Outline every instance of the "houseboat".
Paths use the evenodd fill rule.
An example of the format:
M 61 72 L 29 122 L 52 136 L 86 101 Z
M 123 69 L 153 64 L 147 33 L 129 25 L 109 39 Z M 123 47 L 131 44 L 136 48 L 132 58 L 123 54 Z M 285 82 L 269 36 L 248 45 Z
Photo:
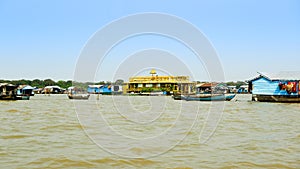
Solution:
M 20 100 L 29 100 L 30 98 L 30 96 L 34 96 L 34 91 L 33 93 L 34 88 L 28 85 L 19 85 L 17 89 L 17 99 Z
M 235 94 L 225 95 L 225 94 L 228 89 L 225 84 L 219 83 L 202 83 L 196 85 L 196 92 L 191 94 L 186 95 L 181 93 L 178 93 L 174 94 L 173 98 L 176 100 L 197 101 L 228 101 L 232 100 L 235 96 Z
M 248 93 L 249 89 L 249 85 L 242 85 L 237 89 L 237 93 L 243 94 Z
M 0 100 L 17 100 L 17 90 L 18 86 L 16 85 L 14 85 L 6 83 L 0 83 Z
M 152 69 L 150 72 L 151 76 L 137 76 L 131 77 L 129 78 L 129 82 L 124 84 L 123 89 L 124 93 L 143 95 L 170 95 L 174 93 L 174 92 L 189 93 L 194 85 L 196 83 L 189 81 L 189 76 L 177 76 L 157 75 L 156 69 Z
M 45 94 L 63 94 L 65 91 L 66 90 L 58 86 L 47 86 L 45 87 L 44 87 L 43 91 L 40 93 Z
M 271 102 L 300 102 L 300 85 L 299 87 L 300 79 L 300 72 L 290 72 L 266 73 L 262 73 L 258 72 L 258 76 L 252 79 L 248 80 L 249 85 L 249 89 L 252 94 L 252 101 Z
M 98 94 L 107 95 L 111 95 L 112 93 L 112 89 L 111 85 L 88 85 L 87 92 L 90 94 Z

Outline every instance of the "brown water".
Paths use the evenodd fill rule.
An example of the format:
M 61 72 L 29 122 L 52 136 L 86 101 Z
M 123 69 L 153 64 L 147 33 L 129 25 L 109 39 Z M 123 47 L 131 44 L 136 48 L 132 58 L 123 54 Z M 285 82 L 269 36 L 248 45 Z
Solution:
M 149 101 L 149 97 L 133 97 L 129 98 L 131 104 L 139 115 L 127 114 L 119 115 L 115 104 L 126 107 L 128 97 L 120 96 L 112 102 L 112 96 L 101 96 L 99 101 L 95 102 L 96 98 L 92 96 L 89 101 L 79 100 L 75 101 L 69 100 L 66 95 L 53 95 L 49 96 L 37 95 L 26 101 L 0 101 L 0 129 L 1 133 L 0 140 L 0 168 L 142 168 L 271 168 L 300 168 L 300 104 L 264 103 L 250 102 L 248 95 L 238 95 L 237 101 L 225 102 L 225 108 L 221 119 L 212 137 L 204 144 L 199 143 L 199 136 L 203 128 L 211 104 L 207 102 L 196 102 L 176 101 L 169 97 L 150 97 L 156 100 L 155 104 L 164 103 L 165 108 L 161 110 L 150 110 L 154 103 Z M 101 115 L 106 119 L 110 127 L 128 137 L 116 137 L 108 131 L 95 119 Z M 88 121 L 81 126 L 78 120 L 74 104 L 83 103 L 85 112 L 82 116 L 91 117 Z M 160 140 L 154 145 L 143 143 L 143 138 L 155 138 L 161 135 L 167 135 L 168 141 Z M 180 121 L 178 131 L 168 133 L 169 129 L 173 127 L 176 120 Z M 141 140 L 141 144 L 134 144 L 128 140 L 132 139 Z M 199 113 L 196 117 L 188 112 L 194 112 L 199 107 Z M 96 143 L 97 139 L 102 139 L 99 147 Z M 178 118 L 178 112 L 183 112 L 182 118 Z M 193 129 L 185 130 L 189 126 Z M 183 106 L 185 110 L 179 109 Z M 172 147 L 173 143 L 177 146 Z

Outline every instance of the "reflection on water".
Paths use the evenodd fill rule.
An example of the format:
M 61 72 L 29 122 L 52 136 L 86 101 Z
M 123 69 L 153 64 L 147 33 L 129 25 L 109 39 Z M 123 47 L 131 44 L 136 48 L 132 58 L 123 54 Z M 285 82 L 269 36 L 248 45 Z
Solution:
M 146 121 L 135 127 L 130 126 L 126 120 L 121 116 L 109 105 L 112 96 L 104 96 L 100 98 L 98 105 L 99 111 L 105 114 L 111 125 L 118 131 L 130 136 L 145 137 L 159 132 L 171 127 L 177 115 L 181 103 L 192 109 L 195 105 L 199 105 L 200 113 L 191 131 L 182 131 L 187 135 L 185 139 L 172 149 L 162 155 L 150 158 L 122 158 L 101 149 L 85 134 L 83 128 L 93 128 L 92 122 L 90 126 L 81 126 L 78 121 L 73 101 L 67 99 L 67 95 L 53 95 L 49 96 L 37 95 L 26 101 L 0 101 L 1 132 L 0 141 L 0 168 L 126 168 L 130 167 L 161 168 L 267 168 L 299 168 L 300 164 L 300 104 L 270 103 L 264 103 L 250 102 L 248 95 L 239 95 L 234 101 L 226 102 L 223 116 L 212 138 L 205 144 L 199 144 L 199 135 L 203 125 L 206 113 L 209 109 L 210 104 L 206 102 L 173 101 L 170 97 L 151 97 L 163 100 L 169 104 L 161 113 L 156 115 L 153 122 Z M 151 105 L 147 103 L 147 97 L 134 97 L 131 101 L 137 111 L 151 112 Z M 158 150 L 129 145 L 121 148 L 134 155 L 141 155 Z M 190 125 L 191 119 L 186 117 L 182 124 Z M 93 96 L 90 101 L 85 101 L 87 105 L 95 103 Z M 177 135 L 170 135 L 170 139 L 177 140 Z M 118 141 L 126 143 L 126 139 Z M 141 127 L 144 123 L 148 127 Z

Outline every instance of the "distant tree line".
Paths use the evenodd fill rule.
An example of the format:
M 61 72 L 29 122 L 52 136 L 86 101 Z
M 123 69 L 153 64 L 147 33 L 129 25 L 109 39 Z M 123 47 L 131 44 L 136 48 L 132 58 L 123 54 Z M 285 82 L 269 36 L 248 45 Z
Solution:
M 95 83 L 93 82 L 75 82 L 71 80 L 64 81 L 64 80 L 55 81 L 51 79 L 39 80 L 41 79 L 27 80 L 23 79 L 19 80 L 1 80 L 0 78 L 0 83 L 10 83 L 16 85 L 29 85 L 34 87 L 43 88 L 46 86 L 54 86 L 56 85 L 61 87 L 67 89 L 68 87 L 75 86 L 79 88 L 85 89 L 89 86 L 87 85 L 109 85 L 113 84 L 118 85 L 123 85 L 124 81 L 125 80 L 119 79 L 114 82 L 106 81 L 100 81 Z M 236 82 L 226 82 L 227 86 L 236 86 L 236 88 L 239 88 L 241 86 L 247 84 L 243 81 L 238 81 Z
M 112 84 L 121 85 L 125 82 L 124 81 L 120 79 L 116 80 L 117 81 L 113 83 L 109 81 L 101 81 L 96 83 L 90 82 L 75 82 L 71 80 L 64 81 L 64 80 L 55 81 L 51 79 L 39 80 L 41 79 L 27 80 L 23 79 L 19 80 L 1 80 L 0 78 L 0 83 L 8 83 L 16 85 L 29 85 L 33 87 L 43 88 L 46 86 L 59 86 L 59 87 L 67 89 L 69 87 L 74 86 L 85 89 L 89 86 L 87 85 L 110 85 Z

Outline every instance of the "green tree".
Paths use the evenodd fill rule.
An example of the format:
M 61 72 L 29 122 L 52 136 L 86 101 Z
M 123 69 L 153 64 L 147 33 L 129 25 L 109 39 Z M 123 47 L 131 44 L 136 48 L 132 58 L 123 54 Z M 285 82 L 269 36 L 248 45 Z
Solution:
M 51 79 L 45 79 L 44 81 L 44 85 L 47 86 L 51 86 L 56 85 L 55 81 L 54 81 Z
M 124 84 L 124 80 L 120 79 L 116 80 L 114 84 L 117 85 L 123 85 Z
M 45 86 L 43 81 L 38 79 L 34 79 L 31 83 L 31 86 L 41 88 Z

